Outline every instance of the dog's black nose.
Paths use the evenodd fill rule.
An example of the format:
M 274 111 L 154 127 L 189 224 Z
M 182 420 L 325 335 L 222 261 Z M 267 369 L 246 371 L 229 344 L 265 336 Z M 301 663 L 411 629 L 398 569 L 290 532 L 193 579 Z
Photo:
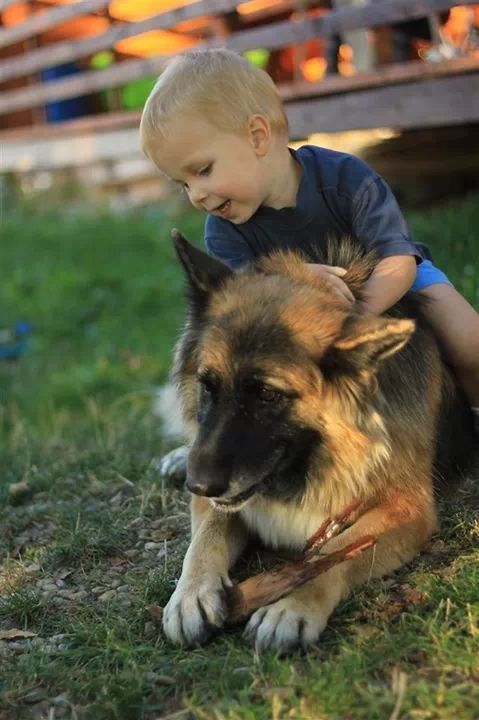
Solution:
M 200 449 L 193 447 L 188 456 L 187 470 L 185 488 L 194 494 L 206 497 L 220 497 L 228 491 L 231 474 L 231 460 L 223 455 L 216 452 L 212 452 L 207 448 L 203 447 Z

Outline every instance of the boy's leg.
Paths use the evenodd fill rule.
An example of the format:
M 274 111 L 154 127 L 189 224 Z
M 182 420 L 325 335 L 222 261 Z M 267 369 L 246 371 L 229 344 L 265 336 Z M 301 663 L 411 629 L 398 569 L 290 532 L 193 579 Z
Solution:
M 429 299 L 422 312 L 430 324 L 433 331 L 444 352 L 447 359 L 453 367 L 471 405 L 475 408 L 479 408 L 479 314 L 452 285 L 437 283 L 422 289 L 419 294 Z

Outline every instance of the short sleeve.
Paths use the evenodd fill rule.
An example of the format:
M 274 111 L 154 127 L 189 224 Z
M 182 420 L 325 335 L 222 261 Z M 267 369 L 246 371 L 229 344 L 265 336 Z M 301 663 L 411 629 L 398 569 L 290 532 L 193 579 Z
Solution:
M 205 222 L 204 233 L 204 239 L 206 251 L 211 256 L 227 265 L 231 270 L 238 270 L 254 258 L 253 254 L 241 232 L 231 223 L 211 216 L 208 216 Z
M 375 174 L 365 180 L 353 199 L 353 206 L 352 229 L 354 235 L 363 243 L 367 250 L 374 251 L 378 257 L 382 258 L 394 255 L 412 255 L 421 258 L 418 248 L 411 238 L 407 225 L 392 191 L 384 180 Z

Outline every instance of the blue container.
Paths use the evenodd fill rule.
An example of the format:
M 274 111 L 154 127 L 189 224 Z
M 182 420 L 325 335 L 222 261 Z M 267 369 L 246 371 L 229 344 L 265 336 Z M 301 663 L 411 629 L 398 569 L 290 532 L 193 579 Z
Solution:
M 45 105 L 46 116 L 47 122 L 52 123 L 60 122 L 89 114 L 88 102 L 86 96 L 78 96 L 64 100 L 56 101 Z M 50 82 L 66 76 L 75 74 L 79 72 L 78 66 L 74 62 L 71 62 L 49 68 L 41 71 L 40 75 L 43 82 Z
M 13 327 L 5 328 L 0 328 L 0 360 L 11 361 L 16 360 L 24 353 L 28 346 L 31 329 L 29 323 L 22 321 L 18 321 Z

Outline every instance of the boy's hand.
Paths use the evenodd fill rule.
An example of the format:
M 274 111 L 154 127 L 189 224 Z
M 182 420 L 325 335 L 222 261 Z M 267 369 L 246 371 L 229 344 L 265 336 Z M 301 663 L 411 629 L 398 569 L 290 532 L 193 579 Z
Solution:
M 345 269 L 337 266 L 333 266 L 307 263 L 307 267 L 317 276 L 322 276 L 328 283 L 337 298 L 342 300 L 343 304 L 349 306 L 355 302 L 355 297 L 345 282 L 341 279 L 346 273 Z

